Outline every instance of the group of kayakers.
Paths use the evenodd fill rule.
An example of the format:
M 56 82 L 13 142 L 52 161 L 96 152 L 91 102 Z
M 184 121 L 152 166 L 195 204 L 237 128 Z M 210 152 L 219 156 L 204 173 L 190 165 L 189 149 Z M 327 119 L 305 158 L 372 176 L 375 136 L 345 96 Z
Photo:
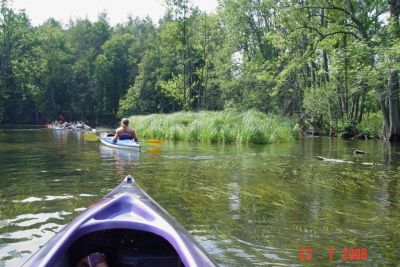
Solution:
M 121 121 L 120 127 L 118 127 L 115 131 L 115 135 L 113 139 L 114 143 L 118 140 L 134 140 L 138 143 L 138 138 L 135 130 L 129 127 L 129 119 L 124 117 Z M 45 125 L 47 127 L 45 128 L 60 129 L 80 129 L 84 130 L 91 129 L 91 127 L 87 125 L 82 121 L 78 121 L 72 122 L 55 120 L 55 121 L 49 123 Z
M 82 121 L 75 121 L 71 122 L 67 121 L 60 121 L 56 120 L 53 122 L 51 122 L 47 124 L 46 125 L 47 128 L 57 128 L 76 129 L 89 129 L 91 128 Z

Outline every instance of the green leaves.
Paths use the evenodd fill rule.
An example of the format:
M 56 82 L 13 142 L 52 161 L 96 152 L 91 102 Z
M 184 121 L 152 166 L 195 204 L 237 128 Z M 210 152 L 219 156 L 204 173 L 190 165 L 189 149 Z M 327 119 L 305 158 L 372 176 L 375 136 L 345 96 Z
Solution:
M 173 75 L 172 79 L 171 79 L 167 81 L 163 81 L 159 82 L 159 85 L 161 90 L 165 95 L 170 97 L 179 104 L 183 105 L 185 101 L 184 101 L 182 92 L 183 76 L 181 75 L 176 75 L 178 76 Z
M 384 20 L 390 4 L 383 0 L 359 1 L 320 0 L 300 1 L 274 0 L 220 0 L 217 14 L 204 14 L 188 0 L 167 0 L 167 12 L 156 26 L 150 19 L 129 18 L 127 23 L 114 26 L 108 24 L 106 14 L 101 14 L 95 22 L 84 19 L 77 20 L 62 28 L 59 21 L 52 19 L 37 27 L 32 27 L 24 12 L 17 13 L 2 2 L 0 17 L 0 120 L 12 122 L 21 120 L 32 121 L 34 116 L 36 121 L 53 119 L 60 113 L 69 114 L 69 120 L 84 119 L 99 122 L 114 121 L 116 116 L 189 110 L 254 109 L 265 112 L 275 112 L 290 115 L 296 114 L 301 118 L 307 113 L 319 124 L 339 125 L 346 122 L 357 124 L 362 120 L 364 112 L 377 112 L 379 100 L 389 95 L 385 93 L 388 74 L 394 71 L 400 71 L 398 60 L 400 56 L 399 29 L 395 19 Z

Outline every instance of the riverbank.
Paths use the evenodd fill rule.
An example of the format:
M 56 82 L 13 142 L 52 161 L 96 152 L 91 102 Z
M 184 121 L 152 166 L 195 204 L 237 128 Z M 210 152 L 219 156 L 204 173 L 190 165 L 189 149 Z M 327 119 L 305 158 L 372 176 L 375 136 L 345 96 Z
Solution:
M 361 122 L 354 126 L 353 126 L 347 121 L 337 121 L 333 126 L 333 136 L 337 137 L 341 137 L 345 139 L 359 139 L 363 140 L 370 139 L 382 139 L 382 123 L 383 119 L 381 113 L 370 113 L 365 116 Z M 300 124 L 302 131 L 302 135 L 308 135 L 329 136 L 329 124 L 325 123 L 318 123 L 319 127 L 314 124 L 303 120 Z
M 242 143 L 265 144 L 290 141 L 296 139 L 298 135 L 298 128 L 296 120 L 281 116 L 272 114 L 267 114 L 255 111 L 240 112 L 216 111 L 203 111 L 199 112 L 180 112 L 168 114 L 154 114 L 143 116 L 134 116 L 130 117 L 131 124 L 137 131 L 141 139 L 153 138 L 165 140 L 216 143 Z

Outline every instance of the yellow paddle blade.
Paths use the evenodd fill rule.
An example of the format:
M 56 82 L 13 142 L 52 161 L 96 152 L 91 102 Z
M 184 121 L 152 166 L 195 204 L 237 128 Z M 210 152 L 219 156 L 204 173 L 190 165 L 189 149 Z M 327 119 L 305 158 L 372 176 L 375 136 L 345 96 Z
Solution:
M 97 141 L 101 138 L 99 136 L 92 133 L 84 133 L 84 140 L 87 141 Z
M 161 145 L 162 142 L 159 140 L 154 139 L 150 139 L 146 141 L 146 143 L 151 144 L 157 145 Z

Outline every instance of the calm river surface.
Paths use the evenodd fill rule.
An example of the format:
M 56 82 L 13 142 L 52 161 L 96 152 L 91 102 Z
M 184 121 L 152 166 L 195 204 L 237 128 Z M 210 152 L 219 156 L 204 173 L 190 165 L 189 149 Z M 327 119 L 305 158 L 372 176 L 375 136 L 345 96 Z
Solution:
M 111 190 L 128 174 L 132 174 L 143 188 L 187 229 L 191 232 L 220 266 L 358 266 L 397 265 L 400 261 L 400 199 L 399 170 L 400 148 L 380 141 L 347 141 L 336 139 L 303 137 L 296 142 L 261 146 L 249 145 L 218 145 L 178 143 L 168 143 L 158 146 L 144 144 L 140 154 L 112 149 L 95 142 L 85 142 L 80 132 L 42 129 L 4 130 L 0 131 L 0 266 L 19 266 L 42 245 L 80 212 Z M 351 160 L 353 164 L 328 163 L 317 160 L 314 156 Z M 355 157 L 352 152 L 356 149 L 367 151 L 371 154 Z M 352 259 L 350 248 L 357 248 Z M 372 166 L 361 164 L 373 162 L 380 164 Z

